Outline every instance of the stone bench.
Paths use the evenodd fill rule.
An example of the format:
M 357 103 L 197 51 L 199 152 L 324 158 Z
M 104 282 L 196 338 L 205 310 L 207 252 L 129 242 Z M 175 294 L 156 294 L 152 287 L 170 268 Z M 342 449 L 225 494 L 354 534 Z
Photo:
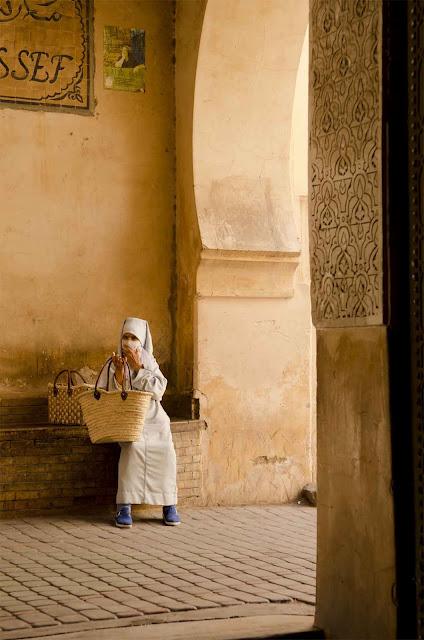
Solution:
M 113 504 L 117 485 L 117 469 L 119 454 L 119 444 L 92 444 L 89 440 L 86 427 L 74 426 L 60 426 L 45 424 L 6 424 L 0 425 L 0 515 L 10 517 L 12 513 L 45 509 L 59 509 L 91 504 Z M 201 420 L 192 420 L 173 419 L 171 425 L 177 458 L 177 479 L 180 504 L 202 504 L 202 477 L 201 440 L 206 424 Z

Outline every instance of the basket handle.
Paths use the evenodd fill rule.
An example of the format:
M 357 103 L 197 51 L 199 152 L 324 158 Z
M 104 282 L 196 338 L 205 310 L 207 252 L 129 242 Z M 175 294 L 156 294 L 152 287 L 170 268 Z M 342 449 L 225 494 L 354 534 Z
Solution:
M 53 393 L 56 398 L 58 394 L 57 381 L 63 373 L 67 373 L 67 395 L 72 397 L 73 390 L 72 386 L 75 386 L 72 376 L 73 373 L 80 377 L 84 384 L 86 384 L 86 381 L 82 375 L 76 370 L 64 369 L 57 374 L 54 381 L 53 388 Z
M 75 370 L 71 370 L 70 373 L 71 378 L 71 382 L 73 386 L 76 386 L 72 379 L 72 374 L 76 374 L 81 379 L 84 384 L 88 384 L 87 383 L 85 379 L 79 371 Z
M 57 385 L 58 380 L 63 373 L 67 373 L 67 392 L 68 396 L 71 396 L 72 394 L 71 381 L 72 383 L 71 376 L 71 371 L 68 369 L 64 369 L 57 374 L 54 381 L 53 388 L 53 394 L 56 398 L 58 394 L 58 390 Z
M 95 399 L 99 400 L 101 398 L 101 394 L 97 387 L 102 373 L 107 365 L 107 380 L 106 391 L 109 391 L 109 378 L 111 366 L 113 361 L 112 356 L 106 360 L 100 371 L 97 379 L 95 384 L 94 395 Z M 125 360 L 122 388 L 121 395 L 123 401 L 128 397 L 128 393 L 125 389 L 126 375 L 128 373 L 129 388 L 133 391 L 131 376 L 131 372 L 128 364 Z

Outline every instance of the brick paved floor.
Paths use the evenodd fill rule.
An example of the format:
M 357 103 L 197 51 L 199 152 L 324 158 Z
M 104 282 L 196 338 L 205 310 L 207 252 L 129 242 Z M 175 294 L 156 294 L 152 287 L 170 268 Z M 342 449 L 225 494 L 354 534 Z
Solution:
M 111 513 L 52 515 L 1 520 L 0 577 L 0 639 L 39 637 L 78 631 L 178 620 L 208 619 L 248 615 L 272 610 L 312 616 L 315 590 L 316 509 L 304 505 L 275 506 L 195 508 L 180 508 L 183 524 L 179 527 L 163 527 L 158 509 L 136 515 L 133 529 L 123 530 L 111 526 Z

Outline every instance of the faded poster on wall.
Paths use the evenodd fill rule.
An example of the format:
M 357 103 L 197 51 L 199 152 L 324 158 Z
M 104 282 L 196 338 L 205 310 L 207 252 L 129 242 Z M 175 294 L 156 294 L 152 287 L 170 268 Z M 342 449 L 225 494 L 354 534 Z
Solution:
M 92 0 L 0 0 L 0 106 L 32 108 L 78 112 L 90 111 L 92 100 Z
M 132 28 L 124 28 L 109 26 L 104 27 L 104 87 L 107 89 L 136 92 L 145 92 L 145 31 L 140 29 Z

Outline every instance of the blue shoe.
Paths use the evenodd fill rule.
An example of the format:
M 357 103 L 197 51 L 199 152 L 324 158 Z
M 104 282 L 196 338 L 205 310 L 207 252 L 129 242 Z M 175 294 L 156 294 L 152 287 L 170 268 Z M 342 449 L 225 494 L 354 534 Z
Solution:
M 122 506 L 116 513 L 114 518 L 116 526 L 122 528 L 131 528 L 133 523 L 131 515 L 131 511 L 129 506 Z
M 163 522 L 165 525 L 174 526 L 181 524 L 181 521 L 179 516 L 174 505 L 169 506 L 163 506 Z

